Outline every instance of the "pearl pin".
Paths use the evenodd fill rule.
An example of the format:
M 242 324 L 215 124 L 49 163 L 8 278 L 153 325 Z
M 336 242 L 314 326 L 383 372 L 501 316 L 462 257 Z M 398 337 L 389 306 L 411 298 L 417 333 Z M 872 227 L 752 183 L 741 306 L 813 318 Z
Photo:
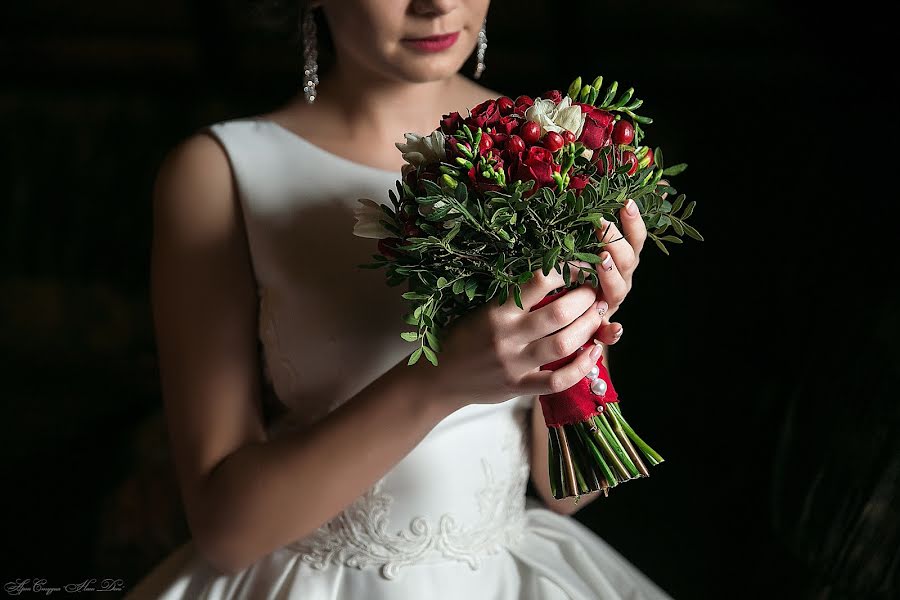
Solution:
M 586 378 L 592 381 L 598 378 L 600 373 L 598 365 L 594 365 L 590 372 L 586 375 Z
M 602 396 L 606 394 L 607 388 L 607 384 L 605 380 L 601 378 L 597 378 L 592 381 L 590 388 L 592 392 L 597 395 Z

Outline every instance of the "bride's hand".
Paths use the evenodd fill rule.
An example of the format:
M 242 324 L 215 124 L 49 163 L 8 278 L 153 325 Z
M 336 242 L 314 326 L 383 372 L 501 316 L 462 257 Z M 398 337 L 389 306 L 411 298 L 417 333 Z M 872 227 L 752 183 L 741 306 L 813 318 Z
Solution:
M 621 337 L 623 329 L 620 323 L 610 323 L 609 319 L 622 303 L 632 286 L 633 274 L 639 262 L 639 256 L 647 236 L 647 231 L 638 207 L 633 200 L 628 199 L 625 205 L 618 213 L 622 229 L 621 233 L 614 223 L 603 220 L 601 227 L 595 230 L 599 240 L 609 243 L 599 255 L 601 260 L 595 267 L 597 271 L 601 290 L 597 297 L 606 301 L 609 307 L 602 320 L 597 339 L 608 345 L 616 343 Z
M 571 288 L 564 294 L 536 310 L 531 310 L 549 293 L 565 285 L 561 263 L 545 276 L 541 269 L 534 270 L 532 278 L 521 286 L 522 309 L 510 298 L 501 306 L 495 298 L 467 313 L 450 325 L 442 342 L 437 369 L 427 362 L 418 371 L 422 378 L 420 382 L 434 392 L 427 396 L 439 404 L 456 408 L 474 403 L 486 404 L 503 402 L 518 396 L 556 393 L 567 389 L 585 377 L 597 363 L 601 348 L 590 343 L 601 322 L 601 310 L 607 310 L 606 301 L 597 298 L 598 290 L 589 281 Z M 571 355 L 587 344 L 589 351 L 582 352 L 570 362 L 553 370 L 542 370 L 542 366 Z M 577 276 L 579 268 L 592 266 L 585 262 L 569 261 L 573 276 Z

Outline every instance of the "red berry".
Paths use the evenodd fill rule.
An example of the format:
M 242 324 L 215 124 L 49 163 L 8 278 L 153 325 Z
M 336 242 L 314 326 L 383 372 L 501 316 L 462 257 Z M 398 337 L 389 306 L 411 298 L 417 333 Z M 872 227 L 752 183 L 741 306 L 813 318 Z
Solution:
M 622 155 L 622 165 L 630 164 L 632 166 L 627 173 L 630 176 L 634 174 L 638 169 L 638 161 L 635 153 L 629 150 L 625 150 Z
M 479 145 L 479 152 L 483 153 L 492 148 L 494 144 L 491 136 L 483 132 Z
M 555 152 L 561 149 L 565 143 L 562 135 L 556 132 L 551 131 L 546 134 L 544 141 L 544 147 L 551 151 L 551 152 Z
M 517 135 L 511 135 L 507 141 L 506 146 L 507 151 L 513 154 L 518 154 L 525 151 L 526 145 L 522 138 Z
M 635 132 L 633 126 L 629 121 L 621 120 L 615 124 L 612 134 L 612 140 L 615 145 L 630 144 L 634 139 Z
M 534 144 L 540 139 L 541 133 L 541 128 L 539 124 L 533 121 L 527 121 L 522 126 L 520 130 L 520 136 L 526 144 Z
M 576 137 L 574 133 L 568 130 L 564 130 L 562 135 L 564 139 L 565 143 L 573 143 L 576 141 Z
M 501 96 L 497 101 L 497 105 L 501 115 L 505 115 L 509 114 L 514 111 L 515 104 L 512 99 L 506 96 Z

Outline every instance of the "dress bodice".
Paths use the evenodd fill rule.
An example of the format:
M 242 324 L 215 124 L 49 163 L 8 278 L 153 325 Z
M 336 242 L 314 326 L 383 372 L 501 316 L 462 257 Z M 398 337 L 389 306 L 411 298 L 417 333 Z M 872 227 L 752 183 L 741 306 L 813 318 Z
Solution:
M 373 239 L 353 236 L 354 209 L 360 196 L 388 204 L 387 190 L 393 189 L 400 173 L 360 164 L 324 150 L 272 121 L 258 117 L 216 123 L 208 129 L 228 153 L 241 205 L 259 297 L 259 331 L 266 374 L 279 400 L 289 409 L 269 428 L 272 436 L 312 425 L 410 354 L 416 347 L 399 336 L 406 328 L 402 318 L 408 308 L 400 286 L 387 286 L 384 271 L 358 268 L 377 252 Z M 310 566 L 322 568 L 333 562 L 362 567 L 377 566 L 385 577 L 394 578 L 402 565 L 458 559 L 476 569 L 481 557 L 515 541 L 522 530 L 529 465 L 526 432 L 533 396 L 522 396 L 500 404 L 465 406 L 439 423 L 415 448 L 361 497 L 312 535 L 290 545 Z

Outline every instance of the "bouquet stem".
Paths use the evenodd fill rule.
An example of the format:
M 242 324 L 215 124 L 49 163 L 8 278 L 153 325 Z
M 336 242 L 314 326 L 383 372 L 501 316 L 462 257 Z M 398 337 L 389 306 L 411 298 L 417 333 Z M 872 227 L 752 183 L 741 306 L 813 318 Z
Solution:
M 609 402 L 600 414 L 593 415 L 583 421 L 567 424 L 548 426 L 548 456 L 551 490 L 555 499 L 575 496 L 576 502 L 581 495 L 599 491 L 608 497 L 608 490 L 623 482 L 642 477 L 649 477 L 649 471 L 644 460 L 655 466 L 665 460 L 638 436 L 622 417 L 617 403 Z

